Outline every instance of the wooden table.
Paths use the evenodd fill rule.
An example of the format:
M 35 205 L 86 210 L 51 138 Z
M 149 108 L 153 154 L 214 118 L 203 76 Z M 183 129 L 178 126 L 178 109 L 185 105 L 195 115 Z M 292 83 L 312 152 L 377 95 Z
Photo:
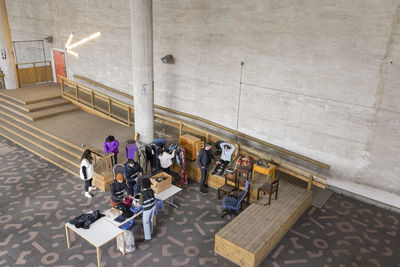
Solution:
M 118 241 L 117 237 L 122 234 L 123 250 L 123 254 L 125 257 L 125 241 L 124 234 L 123 230 L 109 222 L 104 216 L 90 225 L 90 229 L 77 228 L 73 225 L 69 223 L 66 223 L 65 226 L 66 235 L 68 248 L 70 248 L 70 244 L 69 231 L 70 230 L 82 237 L 84 239 L 92 245 L 96 247 L 97 255 L 98 266 L 101 267 L 100 251 L 100 247 L 107 243 L 115 238 L 117 242 L 117 251 L 118 249 Z
M 267 183 L 269 183 L 269 179 L 271 175 L 272 177 L 272 181 L 274 180 L 275 174 L 276 165 L 272 164 L 268 164 L 268 168 L 255 164 L 253 166 L 252 179 L 252 183 L 254 183 L 254 179 L 256 171 L 258 174 L 258 181 L 260 178 L 260 174 L 264 174 L 267 175 Z

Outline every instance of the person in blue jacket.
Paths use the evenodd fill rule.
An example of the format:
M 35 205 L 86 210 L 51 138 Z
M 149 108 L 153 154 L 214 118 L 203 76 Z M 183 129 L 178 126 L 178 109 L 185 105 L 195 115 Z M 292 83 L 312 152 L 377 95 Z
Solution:
M 140 178 L 141 178 L 143 174 L 143 170 L 139 163 L 136 162 L 132 160 L 128 160 L 124 167 L 125 167 L 124 174 L 125 178 L 127 181 L 128 190 L 128 194 L 132 197 L 138 195 L 140 192 L 140 182 L 141 184 Z

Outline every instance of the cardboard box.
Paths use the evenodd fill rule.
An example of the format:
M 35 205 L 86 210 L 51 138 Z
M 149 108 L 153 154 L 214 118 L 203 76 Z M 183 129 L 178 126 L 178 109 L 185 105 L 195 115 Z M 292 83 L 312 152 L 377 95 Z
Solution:
M 161 172 L 151 177 L 150 180 L 152 184 L 151 187 L 153 189 L 154 193 L 160 193 L 170 187 L 172 183 L 172 176 L 164 172 Z M 160 182 L 157 181 L 158 178 L 162 178 L 164 179 Z
M 98 188 L 102 191 L 104 192 L 109 191 L 110 186 L 113 182 L 114 180 L 113 173 L 109 171 L 101 173 L 101 167 L 100 170 L 98 165 L 95 165 L 94 176 L 93 175 L 92 185 Z

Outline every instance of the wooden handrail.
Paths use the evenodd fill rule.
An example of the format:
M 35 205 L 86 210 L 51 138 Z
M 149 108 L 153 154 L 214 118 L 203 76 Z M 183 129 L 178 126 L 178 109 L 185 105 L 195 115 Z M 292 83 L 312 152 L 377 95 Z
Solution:
M 320 180 L 325 180 L 327 179 L 315 173 L 302 169 L 282 160 L 274 158 L 270 156 L 243 145 L 239 146 L 243 154 L 249 154 L 255 158 L 262 158 L 270 160 L 277 164 L 278 164 L 278 169 L 288 173 L 304 181 L 308 182 L 308 188 L 310 188 L 312 184 L 324 188 L 326 186 L 325 182 Z M 228 142 L 235 143 L 234 141 L 227 140 L 227 138 L 200 128 L 196 126 L 178 119 L 167 116 L 163 114 L 154 113 L 154 119 L 162 123 L 178 128 L 181 136 L 183 131 L 186 131 L 204 137 L 211 142 L 215 142 L 218 140 L 224 140 Z M 86 90 L 90 90 L 90 95 L 97 94 L 101 95 L 105 98 L 109 99 L 109 104 L 120 101 L 95 90 L 87 86 L 82 85 L 65 77 L 59 76 L 61 80 L 61 86 L 63 87 L 65 83 L 74 86 L 78 85 L 78 88 L 85 88 Z M 115 120 L 114 116 L 111 114 L 109 105 L 109 110 L 102 112 L 102 113 Z M 134 112 L 134 107 L 126 103 L 122 103 L 128 106 L 128 112 Z M 125 122 L 121 120 L 125 125 L 130 126 L 130 121 Z M 86 103 L 86 106 L 91 108 L 90 103 Z M 74 99 L 68 93 L 69 98 Z M 62 88 L 63 95 L 64 95 L 64 88 Z M 247 135 L 243 135 L 242 137 L 246 138 Z M 130 120 L 130 115 L 128 115 L 128 119 Z M 251 137 L 247 139 L 253 140 Z M 222 126 L 222 129 L 227 127 Z M 81 104 L 83 102 L 77 102 Z M 206 122 L 207 120 L 202 121 Z
M 43 63 L 47 63 L 51 64 L 51 61 L 35 61 L 37 62 L 32 62 L 18 63 L 15 65 L 21 65 L 34 64 Z
M 193 119 L 223 130 L 230 133 L 255 142 L 260 144 L 274 149 L 278 151 L 300 159 L 318 166 L 326 169 L 330 169 L 330 165 L 310 158 L 292 151 L 286 149 L 281 147 L 265 141 L 235 130 L 214 122 L 195 115 L 184 112 L 179 111 L 158 105 L 154 104 L 154 108 L 162 110 L 171 113 Z M 130 99 L 133 99 L 133 96 L 120 91 L 110 87 L 101 84 L 88 78 L 78 75 L 74 75 L 74 77 L 95 85 Z

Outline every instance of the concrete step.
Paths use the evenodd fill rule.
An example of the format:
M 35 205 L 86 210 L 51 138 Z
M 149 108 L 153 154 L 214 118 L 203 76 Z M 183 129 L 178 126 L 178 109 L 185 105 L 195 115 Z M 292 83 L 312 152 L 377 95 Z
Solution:
M 39 96 L 33 99 L 27 100 L 22 100 L 12 94 L 9 93 L 11 92 L 5 91 L 0 91 L 0 95 L 7 98 L 19 103 L 25 105 L 36 103 L 49 100 L 62 98 L 62 96 L 57 94 L 56 95 L 44 96 Z
M 51 141 L 45 139 L 35 135 L 29 133 L 29 131 L 24 131 L 10 123 L 4 120 L 0 120 L 0 127 L 7 130 L 15 135 L 20 137 L 31 143 L 37 147 L 39 147 L 44 150 L 53 155 L 53 158 L 56 157 L 78 168 L 79 168 L 79 155 L 72 155 L 66 152 L 60 147 L 53 146 Z
M 2 94 L 0 94 L 0 103 L 2 107 L 3 103 L 13 107 L 13 108 L 17 108 L 15 109 L 26 111 L 26 105 L 12 99 L 13 98 L 8 98 L 8 97 Z
M 37 128 L 33 127 L 26 122 L 21 121 L 14 118 L 8 114 L 4 114 L 4 112 L 0 109 L 0 123 L 4 123 L 6 125 L 10 125 L 19 130 L 19 132 L 23 133 L 28 136 L 32 136 L 43 141 L 43 142 L 47 143 L 49 147 L 53 147 L 64 152 L 64 153 L 68 154 L 74 158 L 79 160 L 81 156 L 83 149 L 78 149 L 78 147 L 73 147 L 66 142 L 60 139 L 47 134 L 45 132 L 41 131 Z
M 16 128 L 0 120 L 0 135 L 1 135 L 44 159 L 57 166 L 72 174 L 77 177 L 79 177 L 79 160 L 74 159 L 70 156 L 60 150 L 55 149 L 39 139 L 35 138 L 34 136 L 30 136 Z
M 81 147 L 49 133 L 37 127 L 33 124 L 32 120 L 28 119 L 24 116 L 19 115 L 19 113 L 14 112 L 15 110 L 7 103 L 1 103 L 0 108 L 0 115 L 2 119 L 8 121 L 6 122 L 12 123 L 15 127 L 19 127 L 32 134 L 50 141 L 54 145 L 61 147 L 68 153 L 72 155 L 80 155 L 84 151 Z
M 63 98 L 55 98 L 57 99 L 48 100 L 31 104 L 29 104 L 25 106 L 25 110 L 28 112 L 33 112 L 41 110 L 50 108 L 64 105 L 71 104 L 71 102 Z
M 28 113 L 30 118 L 34 121 L 51 117 L 70 112 L 78 110 L 81 108 L 72 104 L 65 104 L 67 105 L 53 107 L 37 111 Z

